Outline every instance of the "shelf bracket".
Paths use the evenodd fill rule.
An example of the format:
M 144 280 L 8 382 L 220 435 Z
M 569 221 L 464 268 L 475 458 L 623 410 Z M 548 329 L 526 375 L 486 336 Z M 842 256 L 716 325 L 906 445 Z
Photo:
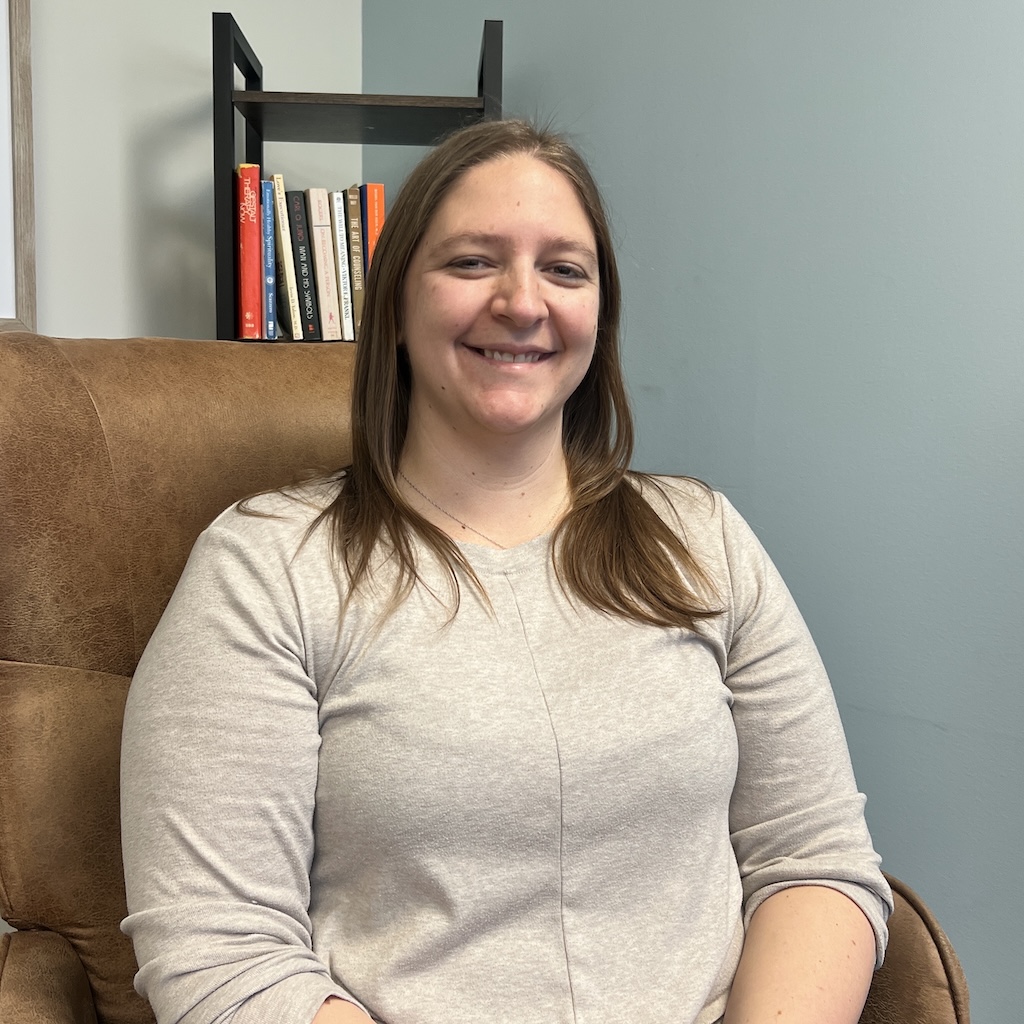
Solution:
M 238 227 L 235 212 L 234 182 L 236 165 L 233 97 L 235 69 L 241 72 L 247 89 L 262 90 L 262 66 L 230 13 L 213 13 L 213 90 L 214 196 L 216 336 L 220 339 L 237 338 L 238 300 L 234 277 L 235 256 L 238 244 Z M 244 140 L 244 161 L 263 165 L 263 140 L 254 126 L 246 120 Z
M 499 20 L 485 20 L 481 48 L 478 77 L 478 97 L 482 99 L 484 107 L 483 120 L 500 120 L 502 116 L 502 94 L 503 72 L 502 65 L 503 43 L 503 22 Z

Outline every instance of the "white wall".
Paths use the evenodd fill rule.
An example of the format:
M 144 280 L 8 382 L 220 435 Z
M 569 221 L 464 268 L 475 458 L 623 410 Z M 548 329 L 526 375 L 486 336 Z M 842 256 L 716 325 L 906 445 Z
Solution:
M 38 331 L 61 336 L 129 336 L 144 334 L 205 338 L 215 334 L 213 254 L 211 8 L 205 0 L 177 0 L 169 5 L 117 0 L 75 5 L 64 0 L 32 0 L 32 28 Z M 361 91 L 361 3 L 357 0 L 309 0 L 301 7 L 264 0 L 233 0 L 229 7 L 264 67 L 264 87 L 269 90 L 352 92 Z M 284 173 L 289 187 L 344 186 L 361 179 L 361 147 L 267 145 L 264 169 Z

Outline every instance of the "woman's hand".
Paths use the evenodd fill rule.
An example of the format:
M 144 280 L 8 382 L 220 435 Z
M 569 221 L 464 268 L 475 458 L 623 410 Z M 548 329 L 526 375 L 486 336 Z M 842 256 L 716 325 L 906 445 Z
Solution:
M 779 891 L 764 901 L 752 917 L 724 1017 L 724 1024 L 857 1024 L 871 980 L 875 959 L 875 943 L 872 928 L 861 910 L 841 892 L 820 886 L 796 886 Z

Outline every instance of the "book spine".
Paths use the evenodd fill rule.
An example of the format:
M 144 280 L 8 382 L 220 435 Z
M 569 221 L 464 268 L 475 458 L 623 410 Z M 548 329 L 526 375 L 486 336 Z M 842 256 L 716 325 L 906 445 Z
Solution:
M 363 267 L 360 194 L 358 185 L 353 185 L 346 191 L 348 244 L 353 304 L 353 311 L 356 339 L 358 340 L 364 304 L 364 280 Z
M 294 266 L 299 298 L 301 336 L 303 341 L 321 341 L 321 336 L 311 246 L 303 191 L 287 191 L 286 196 L 288 203 L 289 224 L 291 232 Z
M 274 189 L 275 243 L 277 267 L 279 321 L 293 340 L 302 341 L 301 317 L 293 257 L 286 193 L 282 174 L 273 174 L 272 179 Z M 285 330 L 280 330 L 279 337 L 285 338 Z
M 259 340 L 262 336 L 262 270 L 259 166 L 243 162 L 237 169 L 238 243 L 238 313 L 237 336 L 244 340 Z
M 351 342 L 355 340 L 351 283 L 346 225 L 346 196 L 344 192 L 336 191 L 330 193 L 330 203 L 332 227 L 339 291 L 339 297 L 343 340 Z
M 263 272 L 263 336 L 268 340 L 276 340 L 277 334 L 275 238 L 274 227 L 274 195 L 273 182 L 268 179 L 260 182 L 261 188 L 262 252 Z
M 360 208 L 360 225 L 362 245 L 364 287 L 368 275 L 369 267 L 367 244 L 367 193 L 365 184 L 359 184 Z
M 339 341 L 343 339 L 336 269 L 328 194 L 326 188 L 309 188 L 305 193 L 318 303 L 321 325 L 321 333 L 324 341 Z
M 360 186 L 362 223 L 363 233 L 364 273 L 368 273 L 385 218 L 385 208 L 384 185 L 380 183 L 367 183 Z

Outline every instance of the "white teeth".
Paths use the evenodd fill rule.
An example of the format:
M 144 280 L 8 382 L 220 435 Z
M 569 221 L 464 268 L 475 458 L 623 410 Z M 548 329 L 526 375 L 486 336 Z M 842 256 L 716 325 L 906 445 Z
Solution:
M 485 358 L 497 361 L 520 363 L 536 363 L 541 357 L 541 353 L 534 352 L 528 353 L 521 353 L 501 352 L 490 350 L 481 350 Z

